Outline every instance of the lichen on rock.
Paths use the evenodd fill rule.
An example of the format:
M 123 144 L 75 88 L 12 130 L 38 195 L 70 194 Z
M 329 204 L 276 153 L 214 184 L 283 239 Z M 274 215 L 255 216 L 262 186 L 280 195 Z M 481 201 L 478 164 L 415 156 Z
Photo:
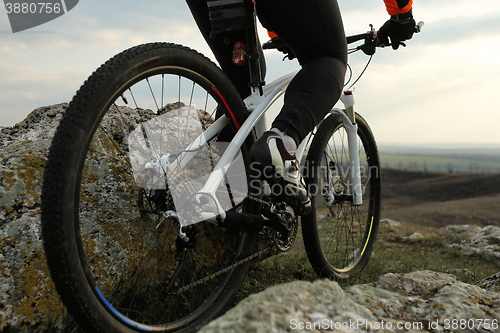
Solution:
M 68 105 L 63 103 L 57 105 L 39 108 L 35 110 L 23 121 L 10 128 L 2 128 L 0 132 L 0 272 L 0 315 L 1 319 L 0 330 L 7 330 L 11 332 L 42 332 L 55 321 L 61 320 L 64 314 L 64 309 L 56 294 L 45 260 L 41 240 L 40 220 L 41 190 L 43 179 L 43 170 L 46 160 L 47 151 L 58 124 Z

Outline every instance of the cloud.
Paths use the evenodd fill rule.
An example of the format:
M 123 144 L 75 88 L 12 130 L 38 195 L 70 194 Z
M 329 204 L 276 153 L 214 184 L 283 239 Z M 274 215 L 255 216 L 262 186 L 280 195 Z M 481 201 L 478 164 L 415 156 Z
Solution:
M 473 42 L 466 40 L 449 45 L 444 49 L 439 45 L 416 46 L 410 45 L 402 51 L 381 50 L 374 56 L 383 57 L 389 52 L 389 56 L 400 56 L 405 61 L 385 62 L 374 62 L 358 85 L 356 90 L 357 110 L 366 117 L 373 129 L 378 141 L 383 142 L 398 142 L 402 143 L 421 142 L 425 143 L 438 142 L 444 143 L 485 142 L 500 144 L 500 137 L 495 134 L 500 120 L 500 113 L 496 112 L 497 87 L 500 86 L 500 65 L 494 59 L 499 50 L 499 43 L 488 51 L 483 43 L 488 43 L 489 39 L 485 37 Z
M 211 54 L 196 27 L 184 0 L 171 0 L 160 2 L 130 0 L 120 1 L 115 0 L 107 1 L 88 0 L 80 3 L 70 13 L 48 23 L 24 32 L 13 34 L 9 31 L 5 31 L 0 34 L 0 126 L 10 126 L 20 121 L 36 107 L 70 100 L 78 88 L 92 72 L 109 58 L 129 47 L 152 41 L 170 41 L 190 45 L 194 45 L 204 53 Z M 0 29 L 9 28 L 7 18 L 0 13 Z
M 500 4 L 495 0 L 483 0 L 480 5 L 466 0 L 416 0 L 414 4 L 415 19 L 427 22 L 423 31 L 408 42 L 408 47 L 395 51 L 388 49 L 378 50 L 368 70 L 356 86 L 356 107 L 372 124 L 377 138 L 386 142 L 401 140 L 412 142 L 438 140 L 445 132 L 447 141 L 463 139 L 474 128 L 481 133 L 467 140 L 500 142 L 493 126 L 500 121 L 496 106 L 496 89 L 500 84 L 500 65 L 497 59 L 500 48 L 496 25 L 500 20 Z M 21 120 L 36 107 L 70 100 L 78 88 L 93 71 L 112 56 L 134 45 L 152 41 L 168 41 L 187 45 L 209 56 L 211 52 L 196 27 L 185 0 L 149 1 L 137 0 L 82 1 L 69 13 L 53 21 L 23 33 L 12 34 L 6 15 L 0 11 L 0 125 L 9 126 Z M 382 0 L 365 0 L 361 1 L 339 0 L 347 34 L 357 34 L 367 30 L 370 22 L 377 28 L 389 18 Z M 277 51 L 266 52 L 268 67 L 267 82 L 299 68 L 296 61 L 281 61 L 283 55 Z M 368 59 L 363 53 L 349 57 L 356 79 Z M 471 110 L 477 110 L 482 116 L 471 116 Z M 263 42 L 267 39 L 265 31 L 260 29 Z
M 425 27 L 422 34 L 427 36 L 425 38 L 425 43 L 439 44 L 444 46 L 466 40 L 470 40 L 477 37 L 486 38 L 492 38 L 492 43 L 493 43 L 499 40 L 498 30 L 498 24 L 500 21 L 500 12 L 493 13 L 487 13 L 483 15 L 471 17 L 467 16 L 460 16 L 441 19 L 442 20 L 428 22 Z

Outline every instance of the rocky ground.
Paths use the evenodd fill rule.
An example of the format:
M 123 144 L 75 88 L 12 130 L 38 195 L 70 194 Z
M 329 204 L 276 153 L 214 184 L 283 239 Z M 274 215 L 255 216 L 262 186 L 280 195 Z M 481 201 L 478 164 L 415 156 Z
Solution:
M 373 324 L 367 329 L 359 325 L 354 331 L 383 331 L 382 322 L 395 326 L 399 323 L 421 323 L 400 331 L 459 331 L 463 320 L 467 320 L 464 332 L 495 332 L 494 323 L 500 324 L 500 296 L 498 292 L 500 275 L 496 274 L 474 285 L 462 283 L 452 275 L 427 271 L 418 271 L 406 274 L 386 274 L 374 282 L 353 286 L 343 289 L 334 281 L 319 280 L 314 282 L 298 281 L 273 287 L 261 293 L 248 297 L 222 317 L 204 328 L 203 332 L 291 332 L 321 332 L 340 324 L 340 331 L 353 331 L 342 326 L 351 322 Z M 64 314 L 64 309 L 55 292 L 46 266 L 41 242 L 40 221 L 40 194 L 46 153 L 57 125 L 67 107 L 65 103 L 34 110 L 24 121 L 11 128 L 0 128 L 0 332 L 57 332 Z M 393 170 L 384 170 L 384 204 L 382 216 L 393 220 L 436 228 L 448 227 L 448 232 L 465 235 L 453 245 L 456 250 L 469 255 L 481 254 L 500 259 L 500 175 L 480 175 L 466 176 L 435 174 L 406 173 Z M 327 323 L 328 328 L 314 327 L 316 322 Z
M 407 274 L 387 274 L 373 283 L 353 286 L 343 290 L 336 282 L 327 280 L 318 280 L 314 282 L 297 281 L 272 287 L 260 293 L 249 296 L 224 315 L 204 327 L 200 332 L 206 333 L 217 332 L 324 332 L 328 331 L 345 332 L 492 332 L 498 332 L 500 317 L 500 293 L 489 292 L 479 287 L 460 282 L 452 275 L 427 271 L 420 271 Z

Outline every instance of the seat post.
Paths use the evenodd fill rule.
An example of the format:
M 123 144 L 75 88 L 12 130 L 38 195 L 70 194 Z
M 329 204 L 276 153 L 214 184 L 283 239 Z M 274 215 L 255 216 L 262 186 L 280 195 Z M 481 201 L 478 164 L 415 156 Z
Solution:
M 259 52 L 258 37 L 257 32 L 256 17 L 256 13 L 255 4 L 251 4 L 253 5 L 253 21 L 251 25 L 247 28 L 246 33 L 247 37 L 248 51 L 247 55 L 248 59 L 250 75 L 250 80 L 249 85 L 253 90 L 258 89 L 261 96 L 263 95 L 263 87 L 265 83 L 263 76 L 261 62 L 261 52 Z

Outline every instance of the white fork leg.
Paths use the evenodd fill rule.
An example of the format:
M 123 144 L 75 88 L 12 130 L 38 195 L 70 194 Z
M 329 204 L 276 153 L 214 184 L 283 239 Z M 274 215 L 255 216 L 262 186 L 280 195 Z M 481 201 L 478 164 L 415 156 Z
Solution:
M 343 93 L 340 98 L 345 107 L 345 112 L 341 110 L 336 111 L 341 114 L 343 118 L 343 122 L 348 136 L 349 156 L 351 175 L 353 202 L 354 205 L 361 205 L 363 201 L 362 195 L 363 191 L 361 182 L 359 154 L 357 131 L 358 127 L 355 121 L 354 102 L 354 97 L 351 92 Z
M 357 130 L 357 124 L 349 122 L 344 119 L 344 126 L 348 135 L 349 155 L 351 174 L 353 201 L 353 205 L 362 205 L 362 189 L 360 173 L 359 149 L 358 145 Z

